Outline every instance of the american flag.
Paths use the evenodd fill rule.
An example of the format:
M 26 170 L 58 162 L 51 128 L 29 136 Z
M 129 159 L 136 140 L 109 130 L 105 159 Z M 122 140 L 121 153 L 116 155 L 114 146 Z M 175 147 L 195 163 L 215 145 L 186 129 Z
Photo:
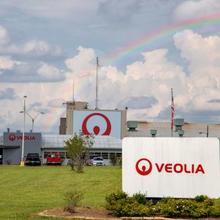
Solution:
M 173 92 L 173 88 L 171 88 L 171 130 L 173 130 L 174 124 L 174 120 L 175 108 L 174 101 Z

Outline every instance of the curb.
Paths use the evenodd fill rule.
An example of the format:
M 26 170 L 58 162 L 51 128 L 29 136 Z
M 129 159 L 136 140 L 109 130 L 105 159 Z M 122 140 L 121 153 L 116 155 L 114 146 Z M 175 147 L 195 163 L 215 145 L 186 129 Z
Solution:
M 45 210 L 43 211 L 39 213 L 38 212 L 38 216 L 47 217 L 58 218 L 58 217 L 62 218 L 71 219 L 90 220 L 121 220 L 119 219 L 124 220 L 174 220 L 174 219 L 162 217 L 120 217 L 116 218 L 118 217 L 102 218 L 98 218 L 82 216 L 59 216 L 51 214 L 47 214 L 48 210 Z

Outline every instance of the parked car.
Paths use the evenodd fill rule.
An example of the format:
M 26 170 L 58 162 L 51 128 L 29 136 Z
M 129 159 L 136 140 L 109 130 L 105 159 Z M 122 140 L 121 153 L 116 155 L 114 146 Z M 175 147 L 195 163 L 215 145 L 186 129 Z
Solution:
M 60 156 L 59 154 L 51 154 L 47 156 L 47 159 L 46 164 L 49 165 L 61 165 L 63 161 L 63 160 Z
M 97 166 L 104 166 L 104 164 L 105 166 L 104 161 L 102 157 L 94 157 L 94 159 L 93 157 L 91 161 L 92 165 Z
M 39 166 L 41 165 L 41 161 L 40 157 L 38 153 L 28 153 L 25 160 L 25 165 L 34 165 L 32 166 L 36 165 L 36 166 L 38 165 Z

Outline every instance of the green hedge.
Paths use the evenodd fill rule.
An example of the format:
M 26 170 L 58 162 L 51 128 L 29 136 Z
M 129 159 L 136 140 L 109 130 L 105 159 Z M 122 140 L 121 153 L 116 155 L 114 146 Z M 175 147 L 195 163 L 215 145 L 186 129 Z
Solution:
M 116 192 L 118 193 L 113 193 L 106 197 L 106 208 L 112 212 L 112 214 L 119 217 L 124 216 L 130 217 L 149 216 L 153 216 L 176 217 L 181 217 L 185 218 L 190 217 L 196 218 L 207 217 L 220 217 L 220 205 L 215 204 L 215 201 L 205 196 L 198 196 L 194 199 L 182 199 L 166 198 L 159 200 L 151 200 L 147 199 L 144 195 L 140 194 L 136 194 L 130 198 L 125 192 Z

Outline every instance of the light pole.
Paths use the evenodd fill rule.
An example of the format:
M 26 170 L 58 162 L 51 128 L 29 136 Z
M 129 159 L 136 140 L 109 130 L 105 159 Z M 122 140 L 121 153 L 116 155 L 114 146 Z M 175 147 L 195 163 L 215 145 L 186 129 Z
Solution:
M 31 118 L 32 124 L 32 133 L 34 130 L 34 123 L 36 119 L 37 119 L 40 114 L 45 114 L 45 112 L 38 112 L 36 116 L 34 117 L 33 117 L 27 112 L 25 113 Z
M 209 125 L 207 125 L 206 130 L 206 132 L 204 132 L 200 131 L 199 134 L 206 134 L 206 137 L 209 137 Z
M 24 96 L 23 99 L 23 127 L 22 140 L 22 144 L 21 155 L 21 159 L 20 166 L 24 166 L 24 145 L 25 131 L 25 124 L 26 110 L 26 100 L 27 96 Z

